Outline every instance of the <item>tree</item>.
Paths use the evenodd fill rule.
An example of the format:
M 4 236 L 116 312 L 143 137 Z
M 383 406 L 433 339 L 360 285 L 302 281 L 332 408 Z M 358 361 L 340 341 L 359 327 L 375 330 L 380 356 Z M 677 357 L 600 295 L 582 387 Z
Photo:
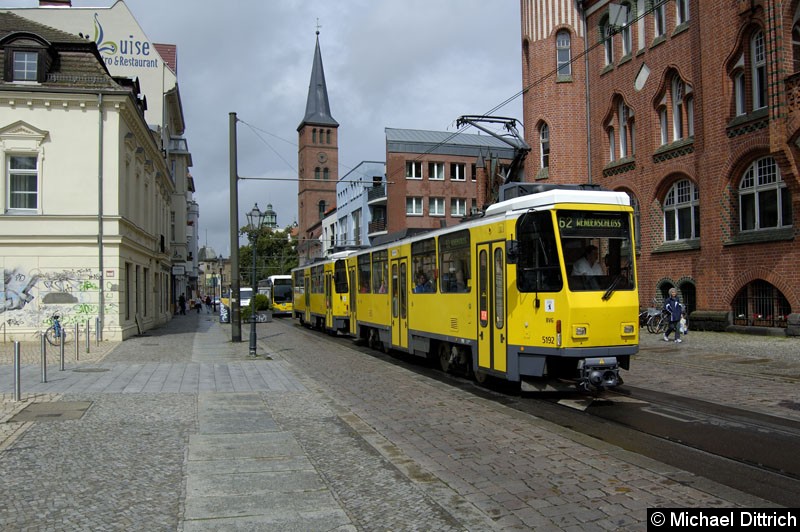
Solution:
M 292 268 L 298 266 L 297 243 L 297 238 L 293 236 L 290 226 L 282 230 L 265 227 L 257 231 L 255 242 L 257 252 L 256 257 L 256 272 L 257 280 L 264 279 L 270 275 L 289 274 Z M 248 245 L 241 246 L 239 251 L 240 279 L 245 286 L 252 286 L 252 249 L 248 240 Z M 239 230 L 241 235 L 248 235 L 248 229 L 244 227 Z

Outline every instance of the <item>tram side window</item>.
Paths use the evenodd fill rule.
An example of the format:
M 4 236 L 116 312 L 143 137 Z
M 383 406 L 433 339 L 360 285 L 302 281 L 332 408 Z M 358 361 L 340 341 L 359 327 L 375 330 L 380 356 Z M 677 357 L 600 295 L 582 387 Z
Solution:
M 370 280 L 371 276 L 370 255 L 369 253 L 365 253 L 358 256 L 358 284 L 360 293 L 370 293 L 371 289 L 371 284 Z
M 311 283 L 312 282 L 311 288 L 311 292 L 319 294 L 324 293 L 324 281 L 323 283 L 324 270 L 322 265 L 312 267 Z
M 388 254 L 386 250 L 372 252 L 372 289 L 373 293 L 383 294 L 387 293 L 388 287 Z
M 470 262 L 470 235 L 468 229 L 439 237 L 439 263 L 441 267 L 441 293 L 465 293 L 470 291 L 471 272 L 469 268 Z
M 436 267 L 436 247 L 434 238 L 429 238 L 424 240 L 413 242 L 411 248 L 413 274 L 414 278 L 414 293 L 431 293 L 436 292 L 438 277 L 438 271 Z
M 335 293 L 342 294 L 348 293 L 347 265 L 345 260 L 340 259 L 335 261 L 334 266 L 334 275 Z
M 520 292 L 557 292 L 563 289 L 563 281 L 555 232 L 551 212 L 528 213 L 521 216 L 517 224 L 518 246 L 517 273 L 517 285 Z
M 296 294 L 301 295 L 304 293 L 303 278 L 303 271 L 296 271 L 292 273 L 293 279 L 294 290 Z

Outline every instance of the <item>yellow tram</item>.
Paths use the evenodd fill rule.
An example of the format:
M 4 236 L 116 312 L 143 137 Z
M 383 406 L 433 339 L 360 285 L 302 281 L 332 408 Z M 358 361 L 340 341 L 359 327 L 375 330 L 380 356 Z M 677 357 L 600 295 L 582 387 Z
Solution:
M 470 371 L 479 382 L 489 375 L 543 389 L 555 382 L 571 382 L 582 388 L 613 388 L 622 382 L 618 371 L 629 367 L 630 356 L 638 351 L 638 298 L 635 268 L 633 212 L 627 194 L 578 186 L 556 186 L 494 204 L 481 215 L 463 223 L 377 247 L 344 254 L 293 271 L 296 290 L 305 288 L 304 312 L 294 312 L 303 322 L 362 338 L 371 345 L 438 359 L 442 369 Z

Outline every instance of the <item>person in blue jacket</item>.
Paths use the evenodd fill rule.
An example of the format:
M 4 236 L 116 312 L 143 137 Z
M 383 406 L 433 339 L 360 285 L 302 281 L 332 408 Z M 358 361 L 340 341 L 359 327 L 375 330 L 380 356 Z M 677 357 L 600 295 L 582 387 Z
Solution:
M 669 296 L 665 301 L 664 310 L 669 313 L 669 326 L 664 335 L 664 341 L 670 341 L 669 336 L 671 332 L 675 331 L 675 343 L 682 343 L 679 324 L 683 313 L 683 307 L 677 297 L 677 289 L 673 287 L 669 291 Z

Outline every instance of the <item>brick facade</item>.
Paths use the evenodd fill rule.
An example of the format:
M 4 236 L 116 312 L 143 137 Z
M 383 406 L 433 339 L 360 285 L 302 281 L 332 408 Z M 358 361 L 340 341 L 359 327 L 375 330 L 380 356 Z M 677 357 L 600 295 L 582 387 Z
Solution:
M 796 139 L 800 136 L 800 85 L 793 74 L 800 70 L 797 53 L 792 46 L 792 23 L 799 1 L 668 0 L 659 6 L 649 0 L 614 2 L 629 9 L 627 28 L 615 26 L 609 47 L 603 38 L 613 14 L 609 1 L 578 1 L 573 9 L 555 9 L 563 2 L 522 0 L 522 52 L 524 92 L 525 135 L 533 149 L 525 167 L 528 182 L 542 176 L 537 135 L 544 120 L 550 129 L 550 168 L 547 179 L 559 182 L 595 182 L 609 189 L 627 191 L 638 205 L 639 237 L 638 268 L 641 304 L 645 306 L 672 286 L 678 287 L 690 310 L 731 312 L 736 323 L 746 325 L 785 326 L 772 314 L 800 311 L 800 249 L 796 244 L 800 198 Z M 785 185 L 758 185 L 755 207 L 739 189 L 748 170 L 768 180 L 776 167 Z M 556 35 L 560 29 L 570 33 L 571 77 L 556 75 L 557 48 Z M 687 198 L 686 192 L 698 194 L 677 207 L 677 228 L 673 234 L 665 221 L 676 207 L 669 205 L 669 198 Z M 775 303 L 771 306 L 743 297 L 765 287 Z M 759 104 L 758 87 L 763 85 L 763 104 Z M 755 212 L 756 228 L 747 214 Z M 625 151 L 622 136 L 628 138 Z

